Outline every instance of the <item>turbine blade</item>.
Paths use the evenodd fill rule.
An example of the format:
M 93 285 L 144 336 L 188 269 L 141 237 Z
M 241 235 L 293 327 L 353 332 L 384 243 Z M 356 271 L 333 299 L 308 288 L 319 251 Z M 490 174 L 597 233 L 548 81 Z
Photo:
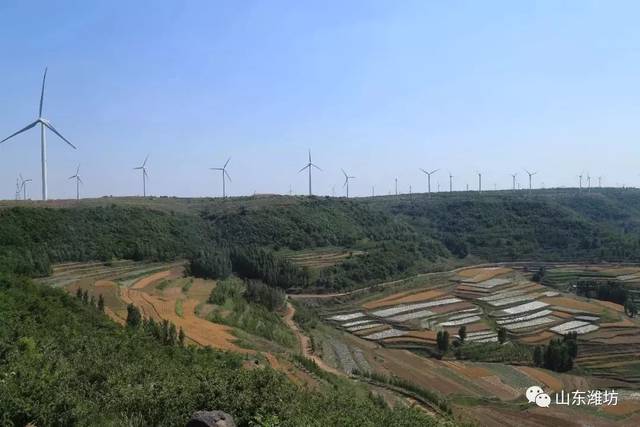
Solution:
M 433 174 L 439 171 L 441 169 L 438 169 L 431 171 L 430 174 Z
M 142 166 L 144 167 L 146 164 L 149 157 L 149 153 L 145 158 L 145 159 Z
M 210 170 L 224 170 L 221 168 L 210 168 Z
M 78 178 L 77 178 L 80 183 L 83 184 L 83 183 L 82 179 L 78 176 Z
M 312 166 L 321 171 L 323 170 L 316 165 L 312 163 L 309 165 Z
M 229 163 L 231 159 L 231 157 L 229 157 L 225 164 L 224 163 L 223 169 L 226 168 Z
M 230 182 L 232 181 L 230 175 L 225 171 L 227 170 L 223 170 L 223 172 L 226 176 L 227 178 Z
M 80 165 L 77 166 L 76 177 L 79 173 L 79 171 Z
M 78 149 L 71 143 L 63 136 L 48 122 L 42 122 L 43 124 L 58 136 L 74 149 Z
M 311 156 L 310 148 L 308 152 L 309 163 L 312 163 Z
M 37 124 L 39 123 L 39 121 L 35 121 L 22 129 L 14 133 L 1 141 L 0 140 L 0 144 L 19 134 L 28 130 L 32 128 Z
M 348 177 L 346 171 L 345 173 L 344 169 L 341 169 L 342 172 L 346 179 Z
M 139 167 L 134 167 L 133 170 L 139 170 L 144 168 L 141 166 Z
M 310 165 L 312 164 L 309 164 L 307 165 L 301 169 L 300 169 L 298 173 L 299 173 L 312 166 Z
M 71 179 L 76 178 L 76 175 L 72 176 L 67 179 Z
M 42 84 L 41 95 L 39 107 L 39 116 L 37 117 L 42 117 L 43 105 L 44 94 L 45 88 L 45 84 L 47 72 L 47 69 L 49 68 L 45 68 Z
M 419 168 L 423 173 L 428 174 L 427 171 L 421 168 Z

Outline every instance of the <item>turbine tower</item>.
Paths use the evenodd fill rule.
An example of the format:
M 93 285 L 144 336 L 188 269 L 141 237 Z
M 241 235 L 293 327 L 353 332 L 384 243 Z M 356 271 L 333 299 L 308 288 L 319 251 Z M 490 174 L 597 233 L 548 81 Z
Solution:
M 231 179 L 230 176 L 227 172 L 226 169 L 231 159 L 232 158 L 228 158 L 228 159 L 222 168 L 209 168 L 212 170 L 216 170 L 221 171 L 222 179 L 222 197 L 226 199 L 226 179 L 228 179 L 231 183 Z
M 395 178 L 395 194 L 397 197 L 398 193 L 398 180 L 399 179 Z
M 536 175 L 538 173 L 536 172 L 529 172 L 529 171 L 525 169 L 525 172 L 528 174 L 529 178 L 529 190 L 532 190 L 532 176 Z
M 148 177 L 147 168 L 146 170 L 146 165 L 149 155 L 147 155 L 142 165 L 132 169 L 137 170 L 142 170 L 143 186 L 143 197 L 146 197 L 146 181 Z
M 310 150 L 309 149 L 308 157 L 308 161 L 307 165 L 300 169 L 298 173 L 302 172 L 306 169 L 308 169 L 308 176 L 309 192 L 309 196 L 312 196 L 312 176 L 311 172 L 312 168 L 316 168 L 320 171 L 323 171 L 319 167 L 312 162 Z
M 343 186 L 346 186 L 346 197 L 349 198 L 349 180 L 357 178 L 354 176 L 349 176 L 342 168 L 342 171 L 345 177 L 345 182 Z
M 482 190 L 482 173 L 479 171 L 477 171 L 478 179 L 478 192 L 481 192 Z
M 20 174 L 19 173 L 20 181 L 20 188 L 22 189 L 23 195 L 23 200 L 27 201 L 27 195 L 26 184 L 33 181 L 31 180 L 33 179 L 24 179 L 22 175 Z
M 83 183 L 79 175 L 79 169 L 80 165 L 78 165 L 75 175 L 72 176 L 67 179 L 75 179 L 76 181 L 76 199 L 79 200 L 79 185 Z
M 587 175 L 587 187 L 589 192 L 590 192 L 591 184 L 591 178 L 589 172 Z
M 601 186 L 602 180 L 602 176 L 600 176 L 596 179 L 598 179 L 598 187 L 601 188 L 602 188 L 602 184 Z
M 451 193 L 453 190 L 452 191 L 452 187 L 453 189 L 452 184 L 453 181 L 452 180 L 454 176 L 453 176 L 450 171 L 449 174 L 449 190 Z
M 47 157 L 46 134 L 46 129 L 48 129 L 55 134 L 73 148 L 77 148 L 72 144 L 60 133 L 56 130 L 49 120 L 42 117 L 45 86 L 47 68 L 45 68 L 42 84 L 41 95 L 39 107 L 39 114 L 36 120 L 15 133 L 0 141 L 0 144 L 40 124 L 41 144 L 41 159 L 42 181 L 42 199 L 46 201 L 48 197 L 47 176 Z
M 512 186 L 513 190 L 516 190 L 516 181 L 517 173 L 513 173 L 515 174 L 511 174 L 512 178 Z
M 583 174 L 582 172 L 579 176 L 578 174 L 579 182 L 579 189 L 582 189 L 582 184 Z
M 15 200 L 18 201 L 20 197 L 20 193 L 21 189 L 20 184 L 20 180 L 18 176 L 16 179 L 16 185 Z
M 427 175 L 428 179 L 428 194 L 430 194 L 431 193 L 430 188 L 430 183 L 431 175 L 440 170 L 438 169 L 434 170 L 429 172 L 421 168 L 420 170 L 425 174 Z

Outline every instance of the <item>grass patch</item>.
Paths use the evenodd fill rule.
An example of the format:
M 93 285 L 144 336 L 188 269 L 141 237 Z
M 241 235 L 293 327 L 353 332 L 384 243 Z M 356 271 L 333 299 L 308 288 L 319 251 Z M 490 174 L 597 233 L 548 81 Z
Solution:
M 178 316 L 182 318 L 183 316 L 184 318 L 183 300 L 179 299 L 177 299 L 175 305 L 175 311 Z
M 161 291 L 164 290 L 171 285 L 171 281 L 167 280 L 162 280 L 156 287 L 156 289 Z
M 193 278 L 189 278 L 187 282 L 182 286 L 182 291 L 183 293 L 187 293 L 191 288 L 193 284 Z

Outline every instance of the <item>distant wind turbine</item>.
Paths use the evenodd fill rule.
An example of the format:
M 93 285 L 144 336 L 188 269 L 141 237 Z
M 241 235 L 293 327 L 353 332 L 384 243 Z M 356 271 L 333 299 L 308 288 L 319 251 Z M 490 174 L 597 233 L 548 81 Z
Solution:
M 429 195 L 431 193 L 431 189 L 430 185 L 431 175 L 439 171 L 439 169 L 433 170 L 429 172 L 421 168 L 420 169 L 423 173 L 427 175 L 428 181 L 428 191 Z
M 477 171 L 478 179 L 478 192 L 481 192 L 482 190 L 482 173 L 479 171 Z
M 589 172 L 587 175 L 587 187 L 589 192 L 590 192 L 591 186 L 591 178 Z
M 349 180 L 357 178 L 354 176 L 350 176 L 346 173 L 344 169 L 342 169 L 342 171 L 345 177 L 345 182 L 343 186 L 347 187 L 346 188 L 346 197 L 349 198 Z
M 452 181 L 454 176 L 453 176 L 450 171 L 449 174 L 449 192 L 450 192 L 454 191 L 452 190 L 453 186 L 452 185 L 453 181 Z
M 371 193 L 372 197 L 375 197 L 375 186 L 372 186 L 372 190 Z
M 529 172 L 529 171 L 525 169 L 525 172 L 528 174 L 529 178 L 529 190 L 532 190 L 532 177 L 538 173 L 536 172 Z
M 512 178 L 512 189 L 515 190 L 516 190 L 516 181 L 517 173 L 513 173 L 515 174 L 511 174 Z
M 15 199 L 17 202 L 20 198 L 20 193 L 21 191 L 20 180 L 18 176 L 16 179 L 16 184 Z
M 0 141 L 0 144 L 40 124 L 41 136 L 41 159 L 42 181 L 42 199 L 46 201 L 48 197 L 47 176 L 47 157 L 46 134 L 46 130 L 47 128 L 63 140 L 70 146 L 75 149 L 77 148 L 72 144 L 60 133 L 56 130 L 49 120 L 42 117 L 45 86 L 47 68 L 45 68 L 42 84 L 41 96 L 40 101 L 38 118 L 33 122 L 4 139 Z
M 399 179 L 395 178 L 395 194 L 397 197 L 398 193 L 398 180 Z
M 75 175 L 72 176 L 67 179 L 75 179 L 76 183 L 76 199 L 79 200 L 79 185 L 83 183 L 79 175 L 79 169 L 80 165 L 78 165 Z
M 323 171 L 319 167 L 312 162 L 310 150 L 309 149 L 308 158 L 308 164 L 301 169 L 300 169 L 298 173 L 302 172 L 306 169 L 308 169 L 308 176 L 309 192 L 309 196 L 312 196 L 312 176 L 311 172 L 312 168 L 316 168 L 320 171 Z
M 142 170 L 143 186 L 143 197 L 146 197 L 146 181 L 148 177 L 147 169 L 146 168 L 146 164 L 149 157 L 149 155 L 147 155 L 142 165 L 138 167 L 132 168 L 135 170 Z
M 228 159 L 222 168 L 209 168 L 212 170 L 216 170 L 221 171 L 222 181 L 222 197 L 226 199 L 226 182 L 227 178 L 231 183 L 231 179 L 230 176 L 227 172 L 226 169 L 231 159 L 232 158 L 228 158 Z
M 579 181 L 579 189 L 582 189 L 582 185 L 583 173 L 582 173 L 578 175 Z
M 601 188 L 602 188 L 602 176 L 600 176 L 596 179 L 598 179 L 598 187 Z
M 23 200 L 27 201 L 27 192 L 26 185 L 30 182 L 32 182 L 32 179 L 24 179 L 22 175 L 20 174 L 19 173 L 20 181 L 20 188 L 22 189 L 23 195 Z

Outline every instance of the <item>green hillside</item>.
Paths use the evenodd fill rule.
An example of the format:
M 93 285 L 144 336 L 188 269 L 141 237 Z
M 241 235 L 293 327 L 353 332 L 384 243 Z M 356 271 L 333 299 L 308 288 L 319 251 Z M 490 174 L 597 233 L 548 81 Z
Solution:
M 60 290 L 0 274 L 0 424 L 4 426 L 23 426 L 29 423 L 40 426 L 183 426 L 196 410 L 223 410 L 233 415 L 238 425 L 323 426 L 333 425 L 354 426 L 392 425 L 403 426 L 433 426 L 438 422 L 416 410 L 403 409 L 393 410 L 371 397 L 361 388 L 335 378 L 313 392 L 293 385 L 284 375 L 270 369 L 245 369 L 241 356 L 210 350 L 165 345 L 140 329 L 122 328 L 93 307 L 84 304 Z
M 228 199 L 110 198 L 56 203 L 54 208 L 42 209 L 40 202 L 17 206 L 15 202 L 7 203 L 0 211 L 0 269 L 31 275 L 47 274 L 51 262 L 120 258 L 165 260 L 190 257 L 224 248 L 261 247 L 278 254 L 327 247 L 336 247 L 359 253 L 321 271 L 299 272 L 309 277 L 299 285 L 316 289 L 346 289 L 370 284 L 466 261 L 467 257 L 475 261 L 555 260 L 636 261 L 640 258 L 640 190 L 602 189 L 587 192 L 569 189 L 508 192 L 415 194 L 411 196 L 346 199 L 269 196 Z

